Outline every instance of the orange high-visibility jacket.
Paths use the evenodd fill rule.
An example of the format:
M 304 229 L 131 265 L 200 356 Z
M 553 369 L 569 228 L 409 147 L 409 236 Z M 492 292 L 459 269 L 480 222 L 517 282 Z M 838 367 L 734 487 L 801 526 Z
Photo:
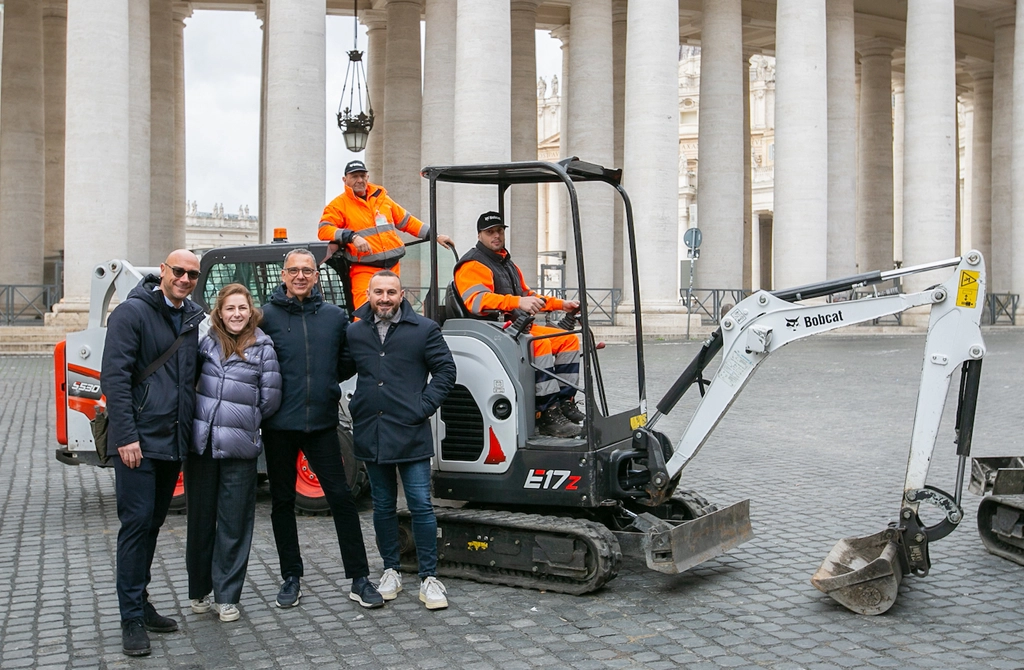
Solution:
M 429 225 L 412 216 L 388 196 L 385 188 L 367 182 L 367 199 L 359 198 L 348 185 L 344 192 L 335 198 L 325 207 L 318 230 L 318 238 L 322 240 L 338 239 L 343 245 L 345 259 L 353 263 L 389 268 L 405 254 L 405 246 L 396 229 L 425 240 L 429 235 Z M 372 247 L 368 253 L 358 253 L 350 242 L 356 232 Z
M 510 313 L 518 307 L 520 297 L 538 295 L 527 286 L 520 268 L 510 258 L 506 249 L 494 252 L 479 243 L 464 256 L 455 268 L 454 279 L 456 288 L 465 306 L 474 316 L 485 317 L 492 315 L 497 316 Z M 514 269 L 516 286 L 510 290 L 518 290 L 518 293 L 505 293 L 507 280 L 496 278 L 495 269 L 502 269 L 507 272 Z M 563 309 L 563 301 L 559 298 L 540 296 L 546 300 L 543 311 L 558 311 Z

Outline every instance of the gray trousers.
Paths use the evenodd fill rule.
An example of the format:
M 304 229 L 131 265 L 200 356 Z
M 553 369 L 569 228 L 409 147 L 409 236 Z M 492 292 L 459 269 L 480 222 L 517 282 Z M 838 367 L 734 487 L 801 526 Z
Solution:
M 186 557 L 190 599 L 200 599 L 212 591 L 216 603 L 238 603 L 245 578 L 253 533 L 257 480 L 257 459 L 212 459 L 212 450 L 209 446 L 203 455 L 190 452 L 184 466 L 184 474 L 187 508 L 187 534 Z

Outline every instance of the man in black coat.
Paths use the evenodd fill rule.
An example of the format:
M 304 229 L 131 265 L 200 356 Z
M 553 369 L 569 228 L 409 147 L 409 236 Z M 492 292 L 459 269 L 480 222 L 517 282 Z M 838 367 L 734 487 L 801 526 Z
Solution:
M 262 330 L 273 340 L 282 376 L 282 402 L 279 411 L 261 424 L 272 500 L 271 517 L 283 582 L 276 600 L 277 607 L 296 607 L 301 596 L 300 581 L 304 571 L 298 540 L 295 512 L 297 462 L 300 449 L 304 453 L 322 488 L 333 517 L 346 576 L 352 579 L 350 598 L 366 608 L 383 607 L 384 601 L 368 578 L 369 570 L 357 509 L 346 480 L 338 436 L 339 366 L 341 353 L 346 341 L 347 316 L 341 308 L 325 301 L 318 285 L 319 274 L 313 254 L 305 249 L 293 249 L 285 258 L 281 284 L 263 307 Z
M 199 274 L 199 260 L 188 250 L 178 250 L 171 253 L 160 267 L 160 276 L 148 275 L 109 316 L 100 373 L 108 418 L 108 446 L 113 452 L 118 517 L 121 523 L 117 539 L 116 586 L 122 624 L 123 653 L 132 656 L 149 655 L 151 647 L 147 631 L 168 632 L 178 630 L 175 620 L 159 615 L 149 601 L 147 592 L 158 533 L 167 515 L 182 462 L 190 447 L 195 397 L 195 376 L 199 325 L 204 311 L 187 298 L 194 288 Z M 163 365 L 141 380 L 142 374 L 181 338 L 179 346 Z
M 376 539 L 385 569 L 377 589 L 385 600 L 394 599 L 401 588 L 397 513 L 397 477 L 400 473 L 411 520 L 417 552 L 420 583 L 419 597 L 429 610 L 448 607 L 445 587 L 436 577 L 437 551 L 437 526 L 430 497 L 431 465 L 434 448 L 430 419 L 453 388 L 456 380 L 456 365 L 437 323 L 416 314 L 405 299 L 399 276 L 384 269 L 371 278 L 367 292 L 369 302 L 354 313 L 359 320 L 350 325 L 345 365 L 358 371 L 357 387 L 350 405 L 356 458 L 365 462 L 371 485 Z

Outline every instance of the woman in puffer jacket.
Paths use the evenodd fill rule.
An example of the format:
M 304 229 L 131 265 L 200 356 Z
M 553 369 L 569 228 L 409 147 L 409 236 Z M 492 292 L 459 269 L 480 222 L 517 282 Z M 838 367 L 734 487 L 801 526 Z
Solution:
M 257 478 L 257 459 L 263 448 L 259 430 L 262 420 L 273 414 L 281 404 L 282 379 L 272 340 L 257 327 L 263 314 L 255 308 L 249 291 L 240 284 L 229 284 L 220 291 L 210 317 L 210 331 L 200 342 L 193 445 L 184 466 L 188 524 L 187 531 L 186 561 L 192 612 L 200 614 L 214 610 L 224 622 L 239 619 L 238 602 L 246 573 L 254 525 Z

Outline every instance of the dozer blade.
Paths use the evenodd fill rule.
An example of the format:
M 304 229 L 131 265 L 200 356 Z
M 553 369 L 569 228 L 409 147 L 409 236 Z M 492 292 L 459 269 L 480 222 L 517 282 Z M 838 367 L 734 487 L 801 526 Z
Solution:
M 648 568 L 667 574 L 677 574 L 685 571 L 749 540 L 753 537 L 749 514 L 749 500 L 744 500 L 691 521 L 683 522 L 670 529 L 645 533 L 640 543 Z
M 862 537 L 853 537 L 842 539 L 835 545 L 811 579 L 813 585 L 847 608 L 859 614 L 876 615 L 887 611 L 895 602 L 903 573 L 899 557 L 900 552 L 898 530 L 888 529 L 879 533 Z

